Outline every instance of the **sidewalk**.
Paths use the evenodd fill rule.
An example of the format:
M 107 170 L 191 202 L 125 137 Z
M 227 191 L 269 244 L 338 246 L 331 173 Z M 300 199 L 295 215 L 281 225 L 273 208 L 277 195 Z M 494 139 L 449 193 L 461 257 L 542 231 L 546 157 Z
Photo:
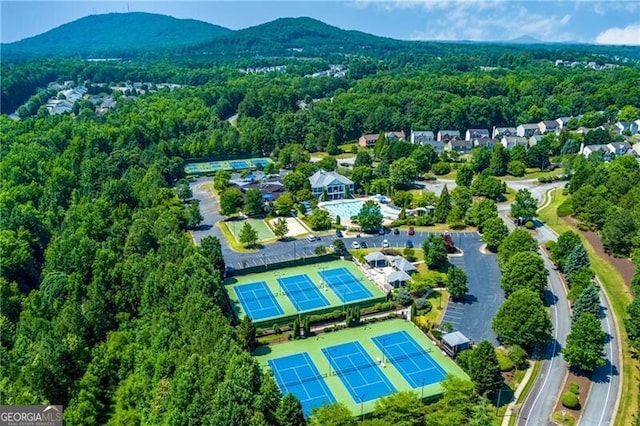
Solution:
M 523 379 L 514 393 L 514 398 L 512 402 L 508 405 L 502 422 L 502 426 L 508 426 L 512 415 L 514 414 L 514 410 L 517 404 L 517 400 L 521 394 L 531 378 L 532 373 L 534 368 L 532 364 L 530 364 L 528 370 L 527 370 Z

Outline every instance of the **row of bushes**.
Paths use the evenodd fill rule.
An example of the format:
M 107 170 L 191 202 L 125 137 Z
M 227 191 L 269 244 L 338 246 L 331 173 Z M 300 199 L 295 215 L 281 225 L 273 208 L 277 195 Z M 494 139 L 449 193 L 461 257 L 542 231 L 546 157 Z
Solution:
M 425 214 L 418 217 L 408 217 L 404 219 L 397 219 L 391 223 L 390 227 L 409 226 L 430 226 L 435 224 L 435 218 L 431 215 Z
M 374 323 L 391 319 L 399 318 L 396 312 L 390 312 L 387 316 L 377 317 L 365 318 L 361 319 L 359 325 L 362 325 Z M 335 324 L 332 326 L 324 327 L 323 330 L 326 333 L 343 329 L 348 327 L 343 324 Z
M 540 183 L 550 183 L 558 181 L 565 181 L 567 180 L 571 177 L 565 174 L 561 174 L 563 175 L 549 176 L 545 176 L 541 177 L 538 179 Z
M 579 410 L 581 407 L 579 400 L 579 385 L 576 383 L 571 383 L 569 391 L 564 393 L 561 398 L 562 405 L 568 408 L 574 410 Z

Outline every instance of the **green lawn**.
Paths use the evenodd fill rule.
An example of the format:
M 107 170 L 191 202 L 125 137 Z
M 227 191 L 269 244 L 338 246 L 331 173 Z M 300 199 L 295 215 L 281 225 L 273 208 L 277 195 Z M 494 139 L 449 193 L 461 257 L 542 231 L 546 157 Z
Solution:
M 628 339 L 623 321 L 626 316 L 626 307 L 632 300 L 632 296 L 618 271 L 605 259 L 599 256 L 586 239 L 582 237 L 579 231 L 557 216 L 557 209 L 567 197 L 562 194 L 562 189 L 557 189 L 550 192 L 551 202 L 538 212 L 538 217 L 558 234 L 571 230 L 580 235 L 589 255 L 594 272 L 602 284 L 612 308 L 616 325 L 620 333 L 622 346 L 623 369 L 622 393 L 617 415 L 617 424 L 632 424 L 633 417 L 638 411 L 638 401 L 639 391 L 637 370 L 639 362 L 631 356 Z
M 233 220 L 225 221 L 225 223 L 235 239 L 239 244 L 240 240 L 240 233 L 243 226 L 245 222 L 248 222 L 256 231 L 258 235 L 258 241 L 262 242 L 275 239 L 275 236 L 269 227 L 263 219 L 255 219 L 250 218 L 242 220 Z
M 358 341 L 375 361 L 382 356 L 379 350 L 373 341 L 372 337 L 404 330 L 408 332 L 416 341 L 419 345 L 427 350 L 434 361 L 444 369 L 446 373 L 467 379 L 468 377 L 452 360 L 447 357 L 412 323 L 407 321 L 398 319 L 385 321 L 323 334 L 319 336 L 270 346 L 259 347 L 254 353 L 258 362 L 263 369 L 268 369 L 267 360 L 303 352 L 307 352 L 321 374 L 324 375 L 330 372 L 329 362 L 322 352 L 321 348 L 353 341 Z M 375 400 L 366 402 L 361 406 L 359 402 L 353 399 L 345 386 L 337 375 L 329 375 L 324 379 L 336 400 L 342 402 L 351 410 L 354 415 L 359 415 L 361 408 L 364 413 L 369 413 L 373 411 L 375 404 Z M 442 389 L 439 383 L 428 385 L 422 388 L 413 389 L 400 373 L 393 364 L 387 363 L 382 370 L 397 391 L 408 391 L 413 390 L 427 398 L 441 394 Z
M 234 277 L 225 281 L 225 287 L 234 310 L 240 319 L 246 315 L 235 291 L 235 287 L 246 284 L 264 281 L 267 285 L 284 311 L 283 315 L 263 319 L 255 321 L 257 325 L 269 327 L 280 320 L 299 314 L 294 305 L 286 295 L 282 294 L 283 290 L 277 282 L 277 278 L 302 274 L 306 274 L 314 284 L 318 285 L 330 306 L 319 308 L 319 312 L 343 309 L 344 304 L 331 288 L 319 286 L 322 279 L 319 274 L 320 270 L 345 267 L 357 278 L 358 278 L 373 295 L 368 301 L 351 302 L 346 305 L 372 303 L 384 300 L 385 294 L 372 282 L 362 272 L 353 262 L 342 260 L 337 260 L 331 262 L 309 265 L 305 265 Z M 304 311 L 305 314 L 315 314 L 317 310 Z

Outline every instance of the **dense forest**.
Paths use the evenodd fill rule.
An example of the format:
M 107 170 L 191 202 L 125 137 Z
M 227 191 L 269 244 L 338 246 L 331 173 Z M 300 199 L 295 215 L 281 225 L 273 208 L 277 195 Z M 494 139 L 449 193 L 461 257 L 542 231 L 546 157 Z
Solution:
M 572 124 L 593 127 L 616 120 L 625 106 L 640 106 L 640 68 L 628 66 L 602 71 L 554 67 L 548 58 L 558 52 L 485 47 L 469 55 L 452 55 L 437 61 L 431 56 L 392 54 L 384 61 L 363 57 L 341 58 L 348 71 L 346 78 L 304 77 L 329 65 L 329 60 L 264 59 L 213 65 L 198 57 L 191 59 L 95 63 L 67 59 L 3 64 L 2 113 L 12 112 L 53 81 L 120 83 L 128 81 L 175 82 L 188 87 L 118 101 L 117 109 L 104 115 L 86 114 L 40 115 L 17 121 L 1 116 L 0 246 L 3 264 L 0 282 L 0 364 L 0 401 L 4 404 L 64 404 L 68 424 L 202 424 L 225 425 L 298 424 L 300 406 L 294 398 L 282 398 L 272 377 L 263 373 L 247 352 L 245 328 L 233 329 L 223 301 L 220 242 L 211 238 L 196 248 L 186 233 L 189 214 L 171 186 L 184 176 L 185 159 L 266 154 L 293 168 L 311 152 L 340 153 L 339 145 L 353 142 L 362 134 L 396 130 L 489 128 L 585 114 Z M 557 158 L 571 175 L 569 212 L 600 233 L 609 251 L 639 260 L 640 174 L 636 160 L 623 156 L 608 164 L 574 155 L 580 144 L 614 140 L 606 132 L 583 137 L 562 134 L 540 144 L 538 155 L 477 149 L 458 175 L 468 174 L 467 185 L 474 194 L 501 198 L 504 186 L 490 175 L 505 175 L 509 161 L 538 167 L 540 159 Z M 487 401 L 464 383 L 448 382 L 443 400 L 424 409 L 410 394 L 382 400 L 370 424 L 448 420 L 449 424 L 463 424 L 471 419 L 487 425 Z M 410 157 L 424 174 L 450 160 L 401 142 L 390 145 L 381 140 L 374 157 L 383 167 L 358 178 L 373 161 L 362 154 L 351 176 L 356 181 L 388 180 L 400 190 L 408 181 L 402 167 Z M 287 72 L 249 75 L 238 72 L 239 67 L 286 63 Z M 637 300 L 629 309 L 628 333 L 636 346 L 640 340 L 639 307 Z M 346 424 L 356 422 L 336 405 L 317 415 L 330 419 L 341 413 Z M 470 191 L 453 193 L 453 209 L 472 200 Z M 225 120 L 236 112 L 239 116 L 235 127 Z M 499 67 L 492 71 L 479 71 L 480 65 Z M 481 214 L 473 207 L 470 224 Z

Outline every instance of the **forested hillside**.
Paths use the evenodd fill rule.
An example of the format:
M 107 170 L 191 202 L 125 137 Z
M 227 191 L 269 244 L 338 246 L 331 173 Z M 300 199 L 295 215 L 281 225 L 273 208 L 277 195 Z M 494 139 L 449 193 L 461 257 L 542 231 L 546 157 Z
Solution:
M 165 50 L 170 50 L 201 43 L 231 32 L 229 29 L 204 22 L 190 19 L 177 19 L 169 16 L 139 12 L 113 13 L 101 15 L 91 15 L 63 25 L 42 34 L 12 43 L 2 45 L 3 58 L 23 59 L 28 58 L 74 57 L 85 58 L 109 58 L 156 55 Z
M 211 119 L 198 100 L 177 109 L 174 102 L 159 97 L 124 106 L 103 123 L 63 116 L 12 122 L 0 116 L 3 131 L 1 205 L 1 245 L 3 264 L 1 283 L 1 362 L 0 399 L 3 404 L 39 404 L 49 402 L 64 405 L 66 424 L 197 424 L 236 425 L 273 420 L 281 397 L 273 379 L 264 376 L 236 335 L 221 307 L 220 271 L 213 268 L 221 250 L 215 239 L 195 248 L 185 232 L 185 209 L 168 184 L 183 174 L 183 160 L 168 153 L 156 142 L 166 138 L 180 138 Z M 158 120 L 170 112 L 176 123 L 189 123 L 191 114 L 199 114 L 194 124 L 173 128 L 173 135 L 161 134 L 169 125 Z

